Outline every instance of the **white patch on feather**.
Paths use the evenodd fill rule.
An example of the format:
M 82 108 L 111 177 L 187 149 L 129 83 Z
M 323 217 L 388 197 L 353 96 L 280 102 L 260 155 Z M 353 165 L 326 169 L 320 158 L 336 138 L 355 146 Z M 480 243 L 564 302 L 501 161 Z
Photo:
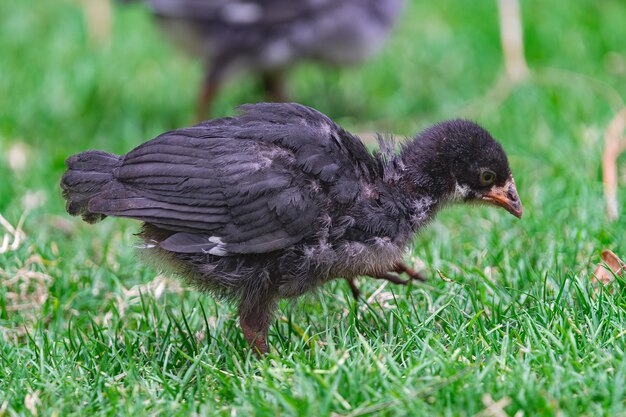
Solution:
M 208 240 L 212 243 L 216 244 L 216 246 L 207 251 L 206 252 L 213 255 L 220 256 L 226 256 L 228 253 L 226 249 L 225 250 L 225 245 L 221 238 L 217 236 L 211 236 Z
M 469 186 L 465 185 L 461 185 L 457 182 L 455 186 L 455 189 L 453 194 L 451 195 L 450 200 L 452 202 L 461 202 L 465 200 L 468 196 L 470 192 L 470 190 Z
M 245 3 L 234 3 L 225 5 L 221 11 L 222 17 L 227 21 L 231 23 L 242 24 L 248 24 L 256 22 L 262 17 L 263 11 L 260 5 L 252 3 Z
M 372 184 L 362 181 L 361 184 L 362 189 L 363 197 L 367 199 L 376 199 L 379 197 L 379 193 L 376 187 Z
M 153 243 L 143 243 L 145 244 L 140 244 L 134 245 L 134 248 L 139 249 L 151 249 L 157 246 Z
M 207 253 L 218 256 L 225 256 L 229 253 L 218 246 L 215 247 L 207 251 Z
M 317 181 L 312 179 L 310 180 L 306 180 L 307 182 L 307 186 L 310 191 L 314 193 L 316 193 L 318 192 L 322 189 L 320 183 Z
M 272 166 L 273 163 L 277 160 L 282 160 L 288 163 L 293 163 L 295 159 L 293 153 L 277 147 L 272 147 L 268 149 L 262 149 L 259 151 L 258 166 L 258 170 L 264 170 Z
M 347 242 L 341 245 L 337 249 L 336 261 L 331 270 L 330 276 L 336 277 L 338 276 L 347 278 L 360 275 L 366 275 L 375 276 L 391 270 L 394 265 L 401 261 L 404 250 L 404 247 L 395 243 L 388 237 L 374 237 L 370 243 L 354 242 Z
M 324 136 L 330 136 L 332 132 L 331 127 L 332 126 L 327 123 L 322 123 L 319 125 L 319 129 Z
M 423 197 L 413 201 L 412 206 L 413 215 L 411 217 L 411 221 L 414 228 L 417 228 L 424 224 L 428 222 L 431 217 L 433 210 L 433 208 L 436 204 L 436 200 L 430 197 Z

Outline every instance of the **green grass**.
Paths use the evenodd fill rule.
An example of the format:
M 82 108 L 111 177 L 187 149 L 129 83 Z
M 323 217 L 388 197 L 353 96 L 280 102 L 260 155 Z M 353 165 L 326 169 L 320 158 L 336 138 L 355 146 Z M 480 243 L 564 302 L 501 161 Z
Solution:
M 495 2 L 452 1 L 412 2 L 384 53 L 363 66 L 340 71 L 303 64 L 291 75 L 291 95 L 299 101 L 318 108 L 352 131 L 391 131 L 407 136 L 436 121 L 460 115 L 477 119 L 500 139 L 508 152 L 526 213 L 521 222 L 499 209 L 455 207 L 447 210 L 417 239 L 411 256 L 424 262 L 432 279 L 426 284 L 402 289 L 363 279 L 360 283 L 369 302 L 353 302 L 345 282 L 332 283 L 310 297 L 282 305 L 269 336 L 271 355 L 259 361 L 248 353 L 232 307 L 180 286 L 175 279 L 156 278 L 157 272 L 139 263 L 132 249 L 137 223 L 111 219 L 92 227 L 66 215 L 58 186 L 66 156 L 92 147 L 122 153 L 165 130 L 189 124 L 202 68 L 164 42 L 142 7 L 115 7 L 111 37 L 103 43 L 89 41 L 79 2 L 34 0 L 0 3 L 0 213 L 15 226 L 23 215 L 25 238 L 17 249 L 0 255 L 0 416 L 142 415 L 329 415 L 445 416 L 500 415 L 487 406 L 495 401 L 507 415 L 626 416 L 626 289 L 623 280 L 597 293 L 589 277 L 603 247 L 626 256 L 626 216 L 611 225 L 604 215 L 600 161 L 603 131 L 626 95 L 626 8 L 621 1 L 523 2 L 526 53 L 533 75 L 500 100 L 486 95 L 503 69 Z M 263 99 L 253 79 L 243 78 L 226 88 L 216 104 L 215 114 L 230 114 L 234 105 Z M 9 166 L 9 151 L 19 143 L 26 158 L 22 169 Z M 619 206 L 625 211 L 623 184 Z M 453 282 L 438 279 L 436 269 Z

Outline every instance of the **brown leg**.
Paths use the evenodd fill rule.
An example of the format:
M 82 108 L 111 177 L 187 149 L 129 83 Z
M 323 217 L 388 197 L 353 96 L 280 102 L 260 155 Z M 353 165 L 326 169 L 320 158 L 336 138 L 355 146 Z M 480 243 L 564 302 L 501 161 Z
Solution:
M 356 284 L 356 281 L 353 277 L 352 279 L 346 278 L 346 282 L 347 281 L 349 285 L 353 296 L 355 300 L 358 300 L 360 296 L 360 291 Z
M 283 71 L 276 71 L 272 72 L 267 72 L 262 74 L 262 78 L 266 96 L 273 102 L 284 102 L 288 101 L 285 87 L 284 82 L 284 75 Z
M 209 73 L 208 71 L 203 82 L 202 89 L 199 95 L 197 104 L 195 120 L 197 122 L 201 122 L 207 118 L 211 109 L 212 103 L 215 97 L 218 90 L 218 84 L 215 78 L 210 71 Z
M 427 281 L 427 278 L 418 272 L 413 269 L 409 267 L 405 264 L 405 263 L 401 262 L 395 266 L 394 272 L 401 273 L 406 273 L 412 280 Z
M 268 351 L 268 346 L 266 340 L 267 334 L 274 305 L 270 300 L 267 305 L 258 305 L 252 308 L 240 306 L 239 320 L 246 341 L 258 357 L 265 355 Z

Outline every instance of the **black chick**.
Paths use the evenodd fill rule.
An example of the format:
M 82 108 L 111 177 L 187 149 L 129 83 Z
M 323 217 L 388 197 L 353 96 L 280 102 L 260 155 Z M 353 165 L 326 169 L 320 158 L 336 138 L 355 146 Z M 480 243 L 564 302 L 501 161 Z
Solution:
M 260 74 L 267 94 L 272 101 L 286 101 L 282 77 L 285 71 L 295 63 L 302 60 L 320 61 L 334 65 L 345 65 L 360 62 L 380 49 L 402 8 L 405 0 L 147 0 L 160 25 L 173 40 L 191 53 L 203 59 L 207 67 L 203 86 L 198 101 L 197 116 L 200 121 L 208 113 L 211 103 L 221 84 L 227 79 L 242 71 Z
M 390 271 L 404 272 L 402 257 L 416 232 L 433 218 L 439 209 L 449 203 L 482 202 L 497 205 L 521 218 L 522 208 L 503 148 L 483 129 L 471 121 L 453 120 L 436 124 L 402 145 L 399 154 L 394 154 L 395 143 L 381 139 L 381 153 L 370 154 L 361 141 L 316 110 L 298 104 L 262 103 L 241 106 L 241 116 L 217 119 L 162 134 L 122 156 L 91 150 L 69 157 L 66 162 L 68 169 L 61 181 L 68 212 L 92 223 L 109 216 L 126 217 L 144 221 L 140 236 L 145 242 L 142 251 L 170 267 L 195 287 L 238 303 L 241 326 L 247 341 L 261 353 L 267 352 L 266 335 L 278 299 L 299 296 L 333 279 L 366 276 L 395 280 Z

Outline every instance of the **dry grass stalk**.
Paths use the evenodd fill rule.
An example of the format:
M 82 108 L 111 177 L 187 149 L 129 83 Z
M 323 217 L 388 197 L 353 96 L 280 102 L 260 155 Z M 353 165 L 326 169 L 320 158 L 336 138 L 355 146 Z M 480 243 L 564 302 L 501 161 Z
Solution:
M 619 258 L 616 254 L 609 250 L 602 250 L 602 258 L 603 262 L 599 263 L 593 273 L 592 280 L 593 283 L 600 282 L 604 285 L 608 285 L 615 279 L 615 275 L 620 276 L 626 276 L 626 263 Z
M 482 402 L 486 408 L 475 416 L 478 417 L 509 417 L 504 408 L 508 406 L 511 402 L 511 399 L 508 397 L 504 397 L 499 400 L 494 402 L 490 394 L 485 394 L 482 398 Z
M 15 313 L 20 320 L 21 325 L 13 327 L 0 327 L 0 333 L 6 340 L 6 336 L 23 337 L 26 333 L 31 331 L 32 327 L 37 321 L 41 321 L 40 311 L 42 307 L 47 300 L 49 295 L 49 286 L 52 281 L 52 277 L 44 272 L 41 272 L 43 261 L 39 255 L 33 255 L 27 260 L 25 265 L 14 273 L 10 273 L 0 267 L 0 280 L 5 290 L 5 310 L 9 313 Z
M 618 218 L 619 214 L 617 194 L 618 182 L 618 177 L 617 160 L 620 153 L 626 150 L 626 137 L 622 135 L 626 126 L 626 108 L 620 111 L 612 120 L 606 130 L 605 135 L 605 145 L 602 159 L 603 177 L 604 190 L 607 207 L 607 215 L 610 221 L 614 221 Z
M 116 311 L 120 318 L 124 316 L 128 307 L 133 305 L 140 304 L 142 296 L 148 296 L 157 299 L 161 298 L 164 294 L 169 294 L 183 293 L 185 289 L 178 280 L 169 278 L 162 275 L 157 275 L 153 280 L 147 283 L 136 285 L 128 289 L 122 289 L 122 294 L 113 294 L 116 301 Z M 108 325 L 113 317 L 113 313 L 109 311 L 104 316 L 96 318 L 96 323 L 104 325 Z
M 32 415 L 36 417 L 38 414 L 38 410 L 41 406 L 41 401 L 39 397 L 39 391 L 35 391 L 27 393 L 24 399 L 24 406 Z
M 111 4 L 110 0 L 83 0 L 82 4 L 86 27 L 90 42 L 95 45 L 100 45 L 108 43 L 111 37 L 112 15 Z
M 147 283 L 136 285 L 127 290 L 123 290 L 124 297 L 132 303 L 139 303 L 141 295 L 148 295 L 156 299 L 160 298 L 167 293 L 183 293 L 185 290 L 178 280 L 167 277 L 163 275 L 157 275 L 153 280 Z
M 529 70 L 525 58 L 524 51 L 523 35 L 519 0 L 498 0 L 501 41 L 504 55 L 506 72 L 509 79 L 515 83 L 519 82 L 527 78 L 529 74 Z
M 26 215 L 22 215 L 22 216 L 15 227 L 4 217 L 0 213 L 0 226 L 6 231 L 3 235 L 0 245 L 0 254 L 8 252 L 17 250 L 22 242 L 25 238 L 25 234 L 22 230 L 23 223 Z
M 22 142 L 14 142 L 9 148 L 6 155 L 7 161 L 10 168 L 15 174 L 21 174 L 27 167 L 28 162 L 29 158 L 29 147 Z

